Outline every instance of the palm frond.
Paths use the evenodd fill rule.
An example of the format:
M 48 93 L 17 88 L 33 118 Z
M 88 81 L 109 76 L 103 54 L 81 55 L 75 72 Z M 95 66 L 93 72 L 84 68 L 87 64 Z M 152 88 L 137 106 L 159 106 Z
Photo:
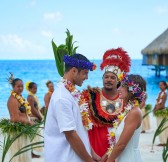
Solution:
M 41 141 L 39 142 L 32 143 L 24 147 L 19 150 L 13 155 L 9 161 L 9 162 L 12 161 L 13 158 L 21 154 L 33 149 L 36 148 L 44 147 L 45 146 L 40 144 L 44 144 L 44 141 Z
M 76 49 L 79 47 L 75 47 L 73 46 L 75 42 L 73 42 L 73 35 L 71 35 L 69 30 L 67 28 L 66 34 L 67 36 L 65 40 L 65 44 L 62 44 L 58 46 L 56 44 L 53 40 L 52 38 L 52 46 L 54 54 L 56 65 L 59 75 L 62 77 L 64 73 L 64 67 L 63 56 L 67 54 L 68 55 L 72 55 L 76 53 Z
M 2 153 L 2 157 L 1 161 L 4 162 L 5 160 L 6 155 L 9 150 L 11 146 L 16 140 L 22 136 L 24 136 L 26 138 L 33 139 L 33 136 L 34 138 L 36 134 L 37 135 L 42 136 L 37 133 L 38 129 L 42 128 L 41 125 L 44 122 L 40 123 L 37 123 L 32 126 L 20 123 L 13 123 L 8 119 L 2 119 L 0 122 L 0 127 L 1 131 L 4 136 L 3 146 Z M 18 155 L 22 153 L 21 150 L 19 153 L 19 151 L 15 153 Z M 24 151 L 25 153 L 25 150 Z
M 163 162 L 167 162 L 168 156 L 168 137 L 167 140 L 166 144 L 163 149 L 162 156 Z
M 143 119 L 149 115 L 152 111 L 151 109 L 150 111 L 148 111 L 144 116 L 143 114 Z
M 155 132 L 154 135 L 152 142 L 152 149 L 153 151 L 153 147 L 156 137 L 160 134 L 166 129 L 168 128 L 168 126 L 165 127 L 166 122 L 168 122 L 168 118 L 163 118 L 161 122 Z

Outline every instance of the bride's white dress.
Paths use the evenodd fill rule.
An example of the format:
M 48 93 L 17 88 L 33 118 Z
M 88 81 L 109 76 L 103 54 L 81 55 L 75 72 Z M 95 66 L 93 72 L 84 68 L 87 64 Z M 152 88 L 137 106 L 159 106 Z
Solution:
M 116 162 L 142 162 L 140 152 L 138 147 L 139 143 L 139 139 L 141 131 L 141 126 L 137 129 L 136 129 L 132 137 L 128 143 L 124 150 L 116 160 Z M 123 130 L 125 122 L 124 124 L 125 117 L 117 129 L 116 134 L 116 141 L 118 141 L 121 134 Z

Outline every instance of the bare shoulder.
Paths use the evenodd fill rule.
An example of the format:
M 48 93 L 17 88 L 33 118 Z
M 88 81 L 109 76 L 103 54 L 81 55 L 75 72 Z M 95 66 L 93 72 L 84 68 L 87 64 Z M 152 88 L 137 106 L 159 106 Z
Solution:
M 47 93 L 46 92 L 45 97 L 50 97 L 51 95 L 51 93 Z
M 34 97 L 32 95 L 28 95 L 27 100 L 31 101 L 29 100 L 33 101 L 32 100 L 34 101 Z
M 18 103 L 16 102 L 18 102 L 16 98 L 15 97 L 11 95 L 8 100 L 8 104 Z
M 141 121 L 142 119 L 142 113 L 139 107 L 134 107 L 128 114 L 128 115 L 126 119 L 127 122 L 128 120 L 131 121 Z
M 17 100 L 14 96 L 10 96 L 8 100 L 7 105 L 9 109 L 14 107 L 19 106 L 19 102 Z

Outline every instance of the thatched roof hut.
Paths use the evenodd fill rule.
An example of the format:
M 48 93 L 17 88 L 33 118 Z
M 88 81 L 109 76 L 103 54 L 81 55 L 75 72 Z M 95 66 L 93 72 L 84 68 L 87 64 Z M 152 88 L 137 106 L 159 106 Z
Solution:
M 145 48 L 141 51 L 143 55 L 144 54 L 150 54 L 148 55 L 153 54 L 157 54 L 161 55 L 162 54 L 167 54 L 168 56 L 168 29 L 165 31 L 152 42 Z
M 143 54 L 143 65 L 154 65 L 156 72 L 159 68 L 159 76 L 160 74 L 160 69 L 166 69 L 167 73 L 166 75 L 168 75 L 168 29 L 165 31 L 152 42 L 140 52 Z

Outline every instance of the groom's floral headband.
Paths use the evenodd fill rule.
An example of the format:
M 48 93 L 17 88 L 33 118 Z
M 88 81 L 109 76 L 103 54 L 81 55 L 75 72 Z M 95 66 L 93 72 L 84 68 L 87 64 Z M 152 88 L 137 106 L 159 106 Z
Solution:
M 89 61 L 79 60 L 75 58 L 68 55 L 65 55 L 63 59 L 63 60 L 67 65 L 78 68 L 87 69 L 91 71 L 95 70 L 96 68 L 96 64 L 92 63 Z
M 128 87 L 128 89 L 131 93 L 135 95 L 136 99 L 140 99 L 138 100 L 142 102 L 145 101 L 147 95 L 145 91 L 142 90 L 139 86 L 139 84 L 135 84 L 131 79 L 129 79 L 128 75 L 126 75 L 122 78 L 121 82 L 121 86 Z

